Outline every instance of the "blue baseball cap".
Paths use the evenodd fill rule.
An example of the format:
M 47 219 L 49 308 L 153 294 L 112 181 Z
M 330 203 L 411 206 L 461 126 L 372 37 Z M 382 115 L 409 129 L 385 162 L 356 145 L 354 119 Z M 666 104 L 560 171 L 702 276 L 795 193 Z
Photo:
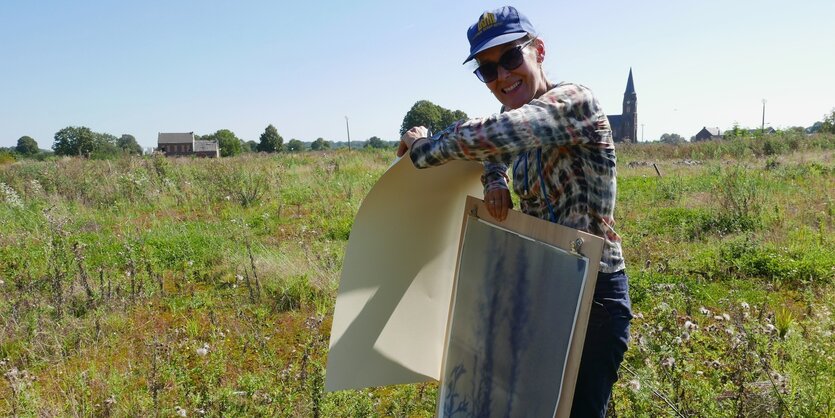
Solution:
M 519 39 L 530 33 L 535 36 L 536 32 L 529 19 L 512 6 L 506 6 L 501 8 L 484 12 L 475 24 L 469 27 L 467 34 L 470 45 L 470 53 L 464 62 L 465 63 L 471 60 L 479 53 L 489 48 Z

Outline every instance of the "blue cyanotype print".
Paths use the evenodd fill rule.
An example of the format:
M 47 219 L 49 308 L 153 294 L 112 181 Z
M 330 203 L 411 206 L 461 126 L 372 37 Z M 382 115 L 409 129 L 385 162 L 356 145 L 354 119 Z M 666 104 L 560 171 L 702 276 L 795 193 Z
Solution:
M 457 279 L 438 412 L 440 417 L 552 417 L 558 404 L 566 361 L 588 263 L 586 259 L 547 244 L 541 243 L 471 217 L 467 221 Z

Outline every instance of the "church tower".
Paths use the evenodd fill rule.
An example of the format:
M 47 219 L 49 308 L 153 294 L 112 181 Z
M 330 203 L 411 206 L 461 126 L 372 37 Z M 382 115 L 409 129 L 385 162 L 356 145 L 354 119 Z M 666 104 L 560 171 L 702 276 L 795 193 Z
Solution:
M 621 142 L 637 142 L 637 96 L 634 87 L 632 72 L 632 69 L 630 68 L 626 89 L 624 95 L 623 104 L 622 123 L 620 133 L 622 137 Z

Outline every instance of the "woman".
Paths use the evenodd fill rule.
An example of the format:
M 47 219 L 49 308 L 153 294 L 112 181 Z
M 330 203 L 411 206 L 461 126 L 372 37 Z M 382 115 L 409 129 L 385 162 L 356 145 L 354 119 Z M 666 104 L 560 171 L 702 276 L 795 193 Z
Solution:
M 415 167 L 424 168 L 439 165 L 453 159 L 484 161 L 485 170 L 482 178 L 488 210 L 498 220 L 504 220 L 511 203 L 505 174 L 511 161 L 514 190 L 518 195 L 524 213 L 601 236 L 605 241 L 572 408 L 572 416 L 580 417 L 605 416 L 608 400 L 627 346 L 631 308 L 620 238 L 613 228 L 616 190 L 616 157 L 608 119 L 590 90 L 580 85 L 565 83 L 555 84 L 548 80 L 542 67 L 546 52 L 545 46 L 528 19 L 511 6 L 483 13 L 468 31 L 470 53 L 465 62 L 475 59 L 479 65 L 475 73 L 502 105 L 502 113 L 488 117 L 458 121 L 433 140 L 428 139 L 426 127 L 414 127 L 403 135 L 398 155 L 408 151 Z

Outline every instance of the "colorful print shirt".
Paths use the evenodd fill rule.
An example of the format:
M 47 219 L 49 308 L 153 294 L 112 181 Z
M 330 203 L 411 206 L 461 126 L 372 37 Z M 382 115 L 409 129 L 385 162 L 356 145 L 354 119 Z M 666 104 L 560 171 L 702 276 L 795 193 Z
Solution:
M 484 118 L 476 118 L 457 122 L 430 140 L 417 141 L 409 154 L 416 168 L 424 168 L 440 165 L 454 159 L 484 161 L 485 170 L 482 180 L 486 191 L 507 187 L 507 165 L 512 163 L 513 187 L 520 199 L 521 209 L 524 213 L 603 237 L 605 241 L 600 272 L 611 273 L 625 268 L 621 245 L 621 239 L 614 229 L 614 212 L 616 196 L 616 156 L 609 122 L 597 100 L 588 88 L 577 84 L 560 83 L 538 98 L 519 108 Z

